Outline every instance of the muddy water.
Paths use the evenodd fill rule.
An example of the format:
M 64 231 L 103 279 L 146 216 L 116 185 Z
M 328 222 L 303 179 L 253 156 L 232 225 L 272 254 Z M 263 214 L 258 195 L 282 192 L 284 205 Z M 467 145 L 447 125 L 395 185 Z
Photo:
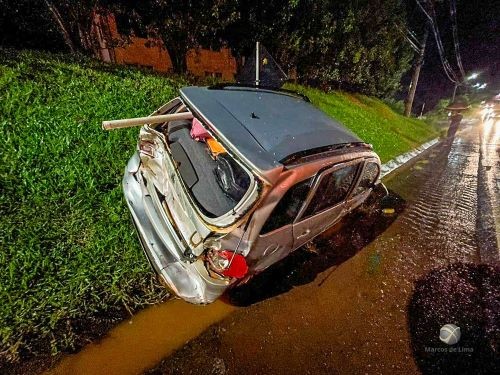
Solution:
M 139 374 L 158 363 L 163 357 L 170 355 L 173 351 L 182 346 L 189 340 L 203 332 L 207 327 L 219 321 L 233 311 L 235 307 L 219 301 L 207 306 L 200 306 L 192 305 L 180 300 L 172 300 L 146 309 L 112 329 L 106 337 L 99 342 L 88 345 L 78 354 L 67 356 L 53 369 L 46 373 L 51 375 L 68 374 L 74 375 L 85 374 L 98 374 L 115 375 Z

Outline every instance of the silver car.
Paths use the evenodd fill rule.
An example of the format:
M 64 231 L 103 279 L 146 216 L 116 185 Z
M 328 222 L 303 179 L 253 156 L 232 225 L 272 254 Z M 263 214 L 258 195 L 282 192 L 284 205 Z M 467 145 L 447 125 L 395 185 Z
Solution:
M 380 161 L 370 146 L 310 104 L 306 98 L 294 93 L 264 88 L 220 85 L 215 87 L 187 87 L 180 90 L 180 96 L 160 108 L 149 117 L 131 121 L 126 126 L 142 124 L 137 149 L 128 163 L 123 180 L 123 190 L 144 250 L 153 268 L 177 296 L 191 303 L 202 304 L 213 302 L 229 288 L 245 282 L 325 231 L 366 200 L 375 185 L 379 183 Z

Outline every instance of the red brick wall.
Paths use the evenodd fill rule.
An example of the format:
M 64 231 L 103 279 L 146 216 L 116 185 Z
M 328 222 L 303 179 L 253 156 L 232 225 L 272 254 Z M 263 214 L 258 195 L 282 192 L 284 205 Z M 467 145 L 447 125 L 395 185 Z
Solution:
M 236 72 L 236 61 L 228 48 L 223 48 L 219 51 L 214 51 L 205 49 L 191 50 L 188 52 L 187 59 L 187 68 L 190 73 L 197 77 L 212 76 L 219 76 L 224 80 L 232 80 Z
M 159 72 L 172 72 L 172 65 L 170 57 L 161 40 L 149 38 L 141 38 L 132 36 L 127 39 L 122 37 L 118 32 L 116 24 L 115 18 L 112 14 L 105 17 L 96 18 L 101 23 L 106 21 L 106 25 L 101 25 L 100 27 L 106 27 L 108 32 L 112 40 L 121 40 L 125 41 L 122 46 L 109 47 L 114 51 L 114 62 L 119 64 L 134 65 L 150 68 Z M 222 78 L 224 80 L 232 80 L 236 72 L 236 61 L 228 48 L 223 48 L 219 51 L 214 51 L 205 49 L 189 50 L 187 56 L 187 66 L 188 72 L 197 77 L 214 76 Z
M 169 55 L 161 43 L 156 41 L 144 38 L 132 37 L 130 39 L 130 43 L 123 47 L 116 47 L 114 48 L 116 63 L 130 65 L 137 65 L 143 67 L 147 67 L 160 72 L 168 72 L 172 70 L 172 64 Z

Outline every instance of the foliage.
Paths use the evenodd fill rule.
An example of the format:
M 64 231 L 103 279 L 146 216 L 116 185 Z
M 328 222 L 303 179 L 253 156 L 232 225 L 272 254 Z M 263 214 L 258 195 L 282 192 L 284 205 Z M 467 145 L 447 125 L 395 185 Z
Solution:
M 410 67 L 410 57 L 409 50 L 394 25 L 402 19 L 404 15 L 397 1 L 360 1 L 356 2 L 346 1 L 340 3 L 336 1 L 327 3 L 327 8 L 318 14 L 322 17 L 319 22 L 322 26 L 318 34 L 318 44 L 312 44 L 309 48 L 311 55 L 299 60 L 298 71 L 303 70 L 308 79 L 338 88 L 383 96 L 389 95 L 397 89 L 402 75 Z
M 250 2 L 234 0 L 146 0 L 142 1 L 120 0 L 45 0 L 12 2 L 0 0 L 0 4 L 6 2 L 5 18 L 23 12 L 29 15 L 40 13 L 40 27 L 23 22 L 13 25 L 22 31 L 33 28 L 43 33 L 43 25 L 50 25 L 51 37 L 56 29 L 67 45 L 92 53 L 92 40 L 89 36 L 94 6 L 101 12 L 111 11 L 138 24 L 144 33 L 160 37 L 171 58 L 175 73 L 186 73 L 186 52 L 192 48 L 205 47 L 218 48 L 224 44 L 228 45 L 241 63 L 240 57 L 250 55 L 256 41 L 261 41 L 285 70 L 296 70 L 300 82 L 315 86 L 353 91 L 380 96 L 388 96 L 398 89 L 401 77 L 410 67 L 411 52 L 398 27 L 407 23 L 404 7 L 399 0 L 359 0 L 354 2 L 349 0 L 258 0 Z M 36 21 L 30 16 L 31 23 Z
M 43 1 L 49 10 L 52 19 L 58 28 L 69 49 L 73 52 L 77 50 L 84 51 L 88 53 L 92 53 L 96 43 L 91 34 L 92 30 L 93 14 L 95 10 L 99 5 L 99 0 L 45 0 Z
M 354 91 L 381 96 L 390 95 L 399 88 L 400 77 L 410 68 L 411 52 L 395 25 L 405 23 L 405 12 L 399 1 L 395 0 L 358 1 L 354 2 L 347 0 L 297 0 L 295 1 L 261 1 L 239 4 L 240 17 L 226 28 L 224 38 L 237 55 L 247 55 L 256 40 L 262 41 L 285 69 L 296 68 L 300 82 L 316 86 Z
M 404 114 L 405 106 L 405 104 L 403 100 L 398 100 L 389 98 L 384 100 L 384 102 L 395 112 L 402 115 Z

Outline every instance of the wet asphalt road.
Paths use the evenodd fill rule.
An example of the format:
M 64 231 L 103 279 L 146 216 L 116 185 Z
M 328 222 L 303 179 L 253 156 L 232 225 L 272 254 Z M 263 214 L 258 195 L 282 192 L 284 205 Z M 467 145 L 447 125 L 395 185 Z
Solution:
M 313 252 L 299 251 L 228 296 L 231 303 L 244 306 L 163 361 L 152 373 L 236 374 L 379 374 L 500 373 L 499 353 L 500 339 L 500 275 L 498 265 L 499 256 L 495 229 L 499 226 L 500 122 L 478 123 L 464 124 L 453 141 L 439 143 L 385 181 L 392 194 L 382 205 L 396 209 L 396 214 L 386 217 L 377 211 L 363 216 L 355 214 L 335 233 L 329 233 L 317 241 Z M 461 340 L 452 347 L 439 341 L 439 328 L 448 322 L 461 327 Z

